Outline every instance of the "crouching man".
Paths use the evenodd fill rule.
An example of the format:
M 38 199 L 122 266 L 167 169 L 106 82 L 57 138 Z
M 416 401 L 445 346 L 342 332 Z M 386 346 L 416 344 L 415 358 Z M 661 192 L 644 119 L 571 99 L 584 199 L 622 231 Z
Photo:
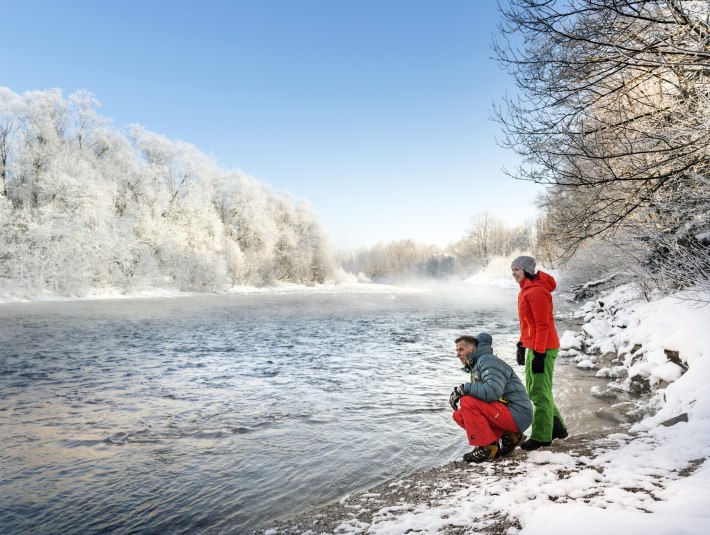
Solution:
M 493 355 L 491 334 L 482 333 L 477 336 L 462 336 L 456 339 L 456 353 L 466 372 L 470 372 L 471 381 L 454 388 L 450 398 L 450 404 L 454 410 L 453 419 L 465 430 L 470 444 L 475 446 L 473 450 L 463 456 L 465 461 L 478 463 L 509 455 L 525 438 L 522 432 L 532 423 L 533 407 L 525 388 L 513 369 L 501 359 Z

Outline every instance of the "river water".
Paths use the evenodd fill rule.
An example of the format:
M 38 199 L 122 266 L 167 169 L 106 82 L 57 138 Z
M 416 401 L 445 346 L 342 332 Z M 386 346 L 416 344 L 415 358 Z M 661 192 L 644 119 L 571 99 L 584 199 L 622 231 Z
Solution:
M 463 433 L 452 420 L 447 398 L 452 387 L 466 379 L 454 354 L 454 337 L 464 333 L 490 332 L 499 356 L 513 364 L 517 331 L 514 289 L 463 287 L 421 291 L 390 291 L 206 296 L 148 299 L 15 304 L 0 305 L 0 430 L 0 523 L 3 533 L 245 533 L 272 521 L 396 477 L 453 460 L 469 449 Z M 603 423 L 592 415 L 598 406 L 588 389 L 601 381 L 558 358 L 555 392 L 572 433 L 602 428 Z

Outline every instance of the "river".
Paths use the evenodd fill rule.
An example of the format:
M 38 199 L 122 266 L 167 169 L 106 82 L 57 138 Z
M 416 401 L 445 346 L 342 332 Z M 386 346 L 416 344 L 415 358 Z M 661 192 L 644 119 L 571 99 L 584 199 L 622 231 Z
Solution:
M 450 461 L 470 449 L 462 432 L 451 419 L 448 397 L 450 389 L 465 379 L 454 353 L 454 338 L 463 333 L 491 332 L 498 355 L 513 365 L 516 336 L 515 290 L 465 286 L 432 289 L 225 295 L 12 304 L 0 305 L 0 426 L 3 446 L 0 452 L 0 524 L 4 533 L 244 533 L 274 520 L 395 477 Z M 572 433 L 592 430 L 603 425 L 593 414 L 599 404 L 588 392 L 600 380 L 559 358 L 555 394 Z

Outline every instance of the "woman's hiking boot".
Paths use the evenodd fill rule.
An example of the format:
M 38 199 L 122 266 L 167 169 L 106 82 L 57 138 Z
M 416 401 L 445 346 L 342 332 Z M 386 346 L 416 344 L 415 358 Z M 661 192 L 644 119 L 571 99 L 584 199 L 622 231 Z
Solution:
M 502 435 L 500 442 L 500 447 L 498 452 L 497 457 L 505 457 L 511 454 L 517 446 L 521 444 L 526 438 L 524 434 L 519 432 Z
M 535 450 L 541 447 L 550 446 L 552 442 L 543 442 L 530 438 L 523 442 L 520 447 L 524 450 L 529 451 Z
M 556 439 L 564 439 L 570 435 L 560 419 L 554 416 L 553 423 L 553 427 L 552 436 L 553 440 Z
M 477 446 L 470 452 L 463 455 L 464 461 L 471 463 L 479 463 L 495 459 L 499 450 L 497 442 L 495 442 L 487 446 Z

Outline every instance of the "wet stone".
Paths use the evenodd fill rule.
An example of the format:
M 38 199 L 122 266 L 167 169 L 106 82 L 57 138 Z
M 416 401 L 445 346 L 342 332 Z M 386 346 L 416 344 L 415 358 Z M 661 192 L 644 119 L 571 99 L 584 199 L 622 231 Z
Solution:
M 629 391 L 631 395 L 639 397 L 651 393 L 651 387 L 650 380 L 646 377 L 639 375 L 635 375 L 630 378 Z

